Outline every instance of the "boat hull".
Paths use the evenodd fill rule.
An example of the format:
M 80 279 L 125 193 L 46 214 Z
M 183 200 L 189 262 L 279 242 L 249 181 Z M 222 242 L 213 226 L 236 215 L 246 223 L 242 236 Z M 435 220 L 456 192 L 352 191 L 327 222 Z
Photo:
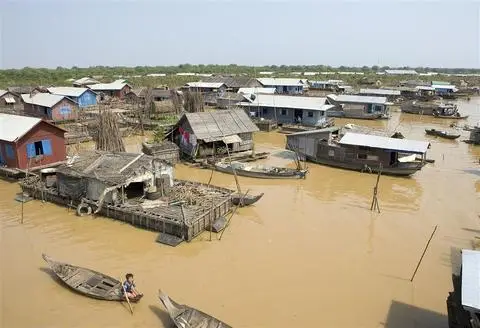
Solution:
M 380 170 L 380 166 L 370 166 L 367 168 L 362 164 L 353 163 L 349 162 L 342 162 L 330 160 L 322 158 L 314 158 L 307 155 L 307 160 L 315 163 L 332 167 L 349 170 L 371 173 L 376 173 Z M 422 169 L 425 164 L 423 163 L 415 163 L 415 165 L 406 165 L 399 167 L 381 167 L 381 174 L 393 176 L 401 176 L 405 177 L 410 176 Z
M 125 301 L 125 297 L 123 293 L 121 282 L 109 276 L 93 270 L 55 261 L 43 253 L 42 256 L 56 276 L 68 287 L 74 291 L 91 298 L 109 301 Z M 136 299 L 129 299 L 133 303 L 138 302 L 141 298 L 141 296 Z
M 284 173 L 286 174 L 277 173 L 273 173 L 253 171 L 246 170 L 240 169 L 235 169 L 235 173 L 239 176 L 249 177 L 253 178 L 270 179 L 296 179 L 305 178 L 306 174 L 306 170 L 289 170 Z M 215 169 L 220 172 L 230 174 L 234 174 L 232 167 L 224 167 L 215 165 Z
M 264 194 L 265 193 L 262 193 L 258 195 L 252 196 L 254 195 L 243 195 L 236 193 L 231 195 L 231 199 L 232 203 L 237 206 L 241 206 L 240 207 L 252 205 L 262 198 Z
M 444 133 L 443 131 L 439 131 L 431 129 L 432 130 L 425 129 L 426 134 L 428 135 L 437 136 L 441 138 L 452 140 L 454 140 L 460 137 L 460 135 L 455 135 Z

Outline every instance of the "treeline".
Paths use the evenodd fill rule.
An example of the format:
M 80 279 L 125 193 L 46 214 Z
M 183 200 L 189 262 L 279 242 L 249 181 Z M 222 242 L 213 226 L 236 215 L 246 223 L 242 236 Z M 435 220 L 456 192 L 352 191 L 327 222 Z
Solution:
M 278 75 L 288 75 L 294 72 L 362 72 L 367 75 L 388 69 L 413 69 L 420 73 L 429 72 L 456 74 L 475 74 L 480 73 L 480 69 L 456 68 L 449 69 L 441 68 L 413 67 L 402 67 L 374 66 L 352 67 L 342 66 L 336 67 L 321 65 L 295 65 L 245 66 L 232 64 L 228 65 L 201 65 L 182 64 L 177 66 L 153 66 L 119 67 L 98 66 L 86 68 L 75 67 L 69 68 L 58 67 L 54 69 L 26 67 L 22 69 L 12 69 L 0 70 L 0 88 L 15 85 L 47 85 L 51 84 L 60 85 L 69 84 L 69 79 L 77 79 L 86 76 L 102 76 L 101 81 L 109 81 L 120 77 L 147 85 L 161 82 L 168 85 L 178 85 L 186 81 L 194 81 L 200 79 L 192 76 L 184 77 L 173 75 L 177 73 L 202 73 L 225 74 L 245 74 L 258 77 L 259 72 L 268 71 L 273 71 Z M 169 75 L 163 78 L 145 79 L 145 74 L 162 73 Z

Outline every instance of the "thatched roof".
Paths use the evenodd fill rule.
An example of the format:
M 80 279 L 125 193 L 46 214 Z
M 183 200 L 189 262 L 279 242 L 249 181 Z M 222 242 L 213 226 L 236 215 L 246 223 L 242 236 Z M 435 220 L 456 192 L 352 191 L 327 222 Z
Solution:
M 205 78 L 201 80 L 202 82 L 215 83 L 221 83 L 225 84 L 227 88 L 232 88 L 251 87 L 260 86 L 260 83 L 254 78 L 252 78 L 244 76 L 237 76 L 233 77 L 229 76 L 215 76 L 211 77 Z
M 183 120 L 187 120 L 193 132 L 198 140 L 203 140 L 206 142 L 210 142 L 220 140 L 224 137 L 234 135 L 241 133 L 249 133 L 259 131 L 258 127 L 251 120 L 243 109 L 231 109 L 229 110 L 222 110 L 210 112 L 186 113 L 180 120 L 178 124 L 182 124 Z

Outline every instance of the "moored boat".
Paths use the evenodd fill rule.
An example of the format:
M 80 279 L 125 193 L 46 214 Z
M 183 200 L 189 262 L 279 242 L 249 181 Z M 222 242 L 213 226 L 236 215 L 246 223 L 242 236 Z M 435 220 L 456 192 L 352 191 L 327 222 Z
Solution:
M 181 328 L 191 328 L 195 327 L 208 328 L 232 328 L 231 326 L 210 315 L 189 306 L 179 304 L 172 300 L 165 292 L 159 291 L 159 298 L 162 303 L 166 309 L 170 317 L 173 321 L 176 327 Z
M 429 115 L 452 116 L 459 112 L 458 111 L 457 106 L 454 104 L 438 102 L 439 101 L 424 101 L 412 100 L 414 101 L 409 101 L 401 105 L 401 111 L 405 113 L 424 115 Z
M 380 171 L 382 174 L 398 176 L 409 176 L 422 169 L 426 164 L 426 152 L 430 145 L 428 142 L 394 138 L 350 132 L 340 135 L 338 129 L 326 129 L 313 132 L 292 134 L 287 136 L 287 149 L 298 151 L 299 155 L 312 162 L 339 168 L 372 173 Z M 419 160 L 416 155 L 422 155 Z M 301 145 L 308 145 L 307 147 Z
M 122 287 L 122 283 L 116 279 L 101 273 L 93 270 L 55 261 L 46 254 L 42 254 L 42 256 L 56 276 L 68 287 L 77 292 L 86 296 L 97 299 L 111 301 L 125 301 L 126 299 Z M 134 303 L 139 301 L 143 297 L 141 295 L 135 299 L 130 299 L 130 302 Z
M 250 165 L 246 163 L 236 162 L 229 163 L 223 162 L 218 162 L 214 164 L 216 170 L 221 172 L 230 174 L 234 174 L 234 170 L 237 175 L 242 176 L 254 178 L 271 179 L 292 179 L 305 178 L 308 170 L 300 169 L 293 169 L 280 167 L 262 166 L 256 166 Z
M 425 129 L 426 134 L 436 136 L 447 139 L 452 139 L 450 140 L 456 139 L 460 137 L 460 134 L 456 134 L 448 132 L 449 131 L 444 131 L 433 129 Z

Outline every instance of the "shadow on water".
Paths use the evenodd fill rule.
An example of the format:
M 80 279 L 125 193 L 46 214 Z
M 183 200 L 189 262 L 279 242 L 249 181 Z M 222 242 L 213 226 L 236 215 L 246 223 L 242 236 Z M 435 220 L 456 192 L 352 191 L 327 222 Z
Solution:
M 426 328 L 448 328 L 448 316 L 435 312 L 404 303 L 395 301 L 392 301 L 387 317 L 386 322 L 382 323 L 384 327 L 391 328 L 419 327 Z
M 151 305 L 149 305 L 150 310 L 158 316 L 158 317 L 161 321 L 163 326 L 166 327 L 175 327 L 175 325 L 167 312 L 157 306 Z

